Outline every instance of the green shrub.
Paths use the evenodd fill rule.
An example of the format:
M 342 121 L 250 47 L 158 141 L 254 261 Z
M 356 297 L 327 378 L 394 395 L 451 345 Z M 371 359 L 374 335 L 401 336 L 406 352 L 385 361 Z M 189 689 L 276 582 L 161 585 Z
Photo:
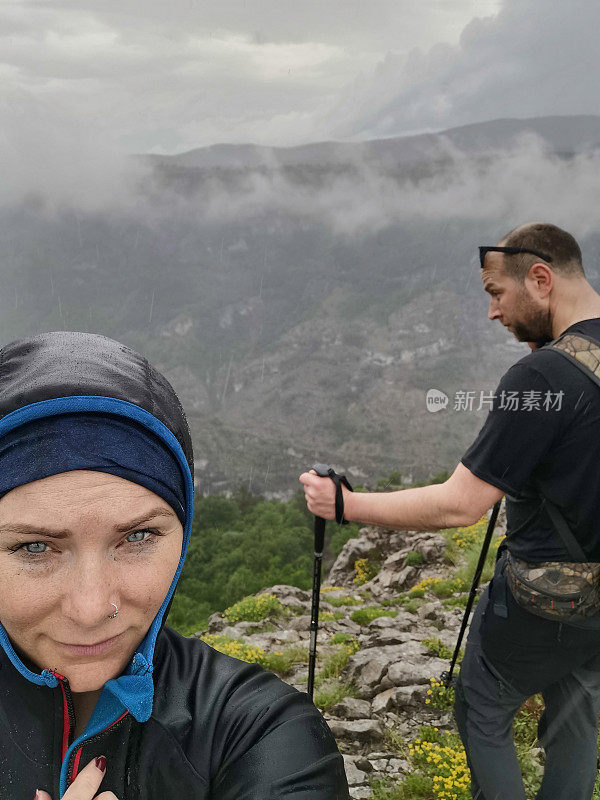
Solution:
M 373 579 L 379 571 L 381 567 L 381 560 L 373 555 L 367 558 L 357 559 L 354 564 L 355 575 L 352 582 L 361 585 Z
M 378 606 L 369 606 L 356 610 L 350 615 L 350 619 L 360 625 L 368 625 L 373 620 L 381 616 L 393 617 L 397 617 L 397 611 L 395 610 Z
M 347 596 L 333 597 L 327 597 L 327 602 L 331 604 L 332 606 L 337 607 L 348 605 L 354 606 L 361 605 L 363 601 L 346 595 Z
M 225 636 L 218 635 L 207 634 L 201 637 L 201 639 L 216 650 L 230 656 L 249 663 L 257 663 L 263 665 L 264 658 L 267 654 L 260 648 L 254 645 L 250 645 L 240 640 Z
M 355 640 L 355 637 L 348 633 L 338 632 L 333 635 L 330 639 L 330 644 L 344 644 Z
M 463 592 L 469 588 L 467 583 L 464 577 L 458 576 L 453 577 L 455 578 L 441 579 L 430 585 L 430 591 L 437 597 L 441 599 L 450 597 L 456 592 Z
M 446 710 L 452 710 L 454 705 L 454 688 L 451 686 L 445 687 L 441 681 L 436 681 L 433 677 L 430 681 L 430 686 L 427 692 L 427 697 L 425 703 L 439 709 Z
M 284 608 L 280 600 L 274 594 L 262 594 L 258 595 L 251 595 L 244 598 L 228 608 L 223 612 L 223 616 L 230 622 L 247 621 L 258 622 L 270 616 L 275 616 L 279 615 L 283 612 Z
M 416 566 L 421 565 L 425 562 L 425 558 L 420 552 L 416 551 L 410 551 L 406 556 L 404 563 L 404 566 Z

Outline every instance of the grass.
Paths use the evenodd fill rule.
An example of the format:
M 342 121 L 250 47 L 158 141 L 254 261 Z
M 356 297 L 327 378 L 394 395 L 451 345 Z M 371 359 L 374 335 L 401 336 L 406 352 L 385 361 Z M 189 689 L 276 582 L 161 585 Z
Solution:
M 321 621 L 336 621 L 345 617 L 344 612 L 339 611 L 333 612 L 325 611 L 320 614 L 319 617 Z
M 417 566 L 421 565 L 425 562 L 425 558 L 420 552 L 416 551 L 409 551 L 405 557 L 404 566 Z
M 429 799 L 433 797 L 432 790 L 432 783 L 430 779 L 417 774 L 411 774 L 406 777 L 402 784 L 394 783 L 393 779 L 371 780 L 371 788 L 373 793 L 371 796 L 372 800 L 416 800 L 416 798 Z
M 383 742 L 385 749 L 390 751 L 402 758 L 408 758 L 409 752 L 409 744 L 407 740 L 393 728 L 385 728 L 384 733 Z
M 294 664 L 299 663 L 308 664 L 309 660 L 309 653 L 308 648 L 297 645 L 294 645 L 281 651 L 266 654 L 262 664 L 264 668 L 277 673 L 282 676 L 289 674 L 292 670 Z
M 200 638 L 217 651 L 249 663 L 256 663 L 268 670 L 275 672 L 282 676 L 290 673 L 294 663 L 308 663 L 308 648 L 294 645 L 283 650 L 269 653 L 254 645 L 247 644 L 241 640 L 225 636 L 206 634 Z
M 410 599 L 403 603 L 404 609 L 410 613 L 417 614 L 418 610 L 423 603 L 423 601 L 416 599 Z
M 451 659 L 453 654 L 453 650 L 451 650 L 437 637 L 423 639 L 421 642 L 428 650 L 433 655 L 442 659 Z
M 348 633 L 338 632 L 333 635 L 330 639 L 330 644 L 340 644 L 349 643 L 355 641 L 355 637 Z
M 343 669 L 346 665 L 351 655 L 360 649 L 360 644 L 356 639 L 353 638 L 341 644 L 338 649 L 326 657 L 321 668 L 315 678 L 315 687 L 320 688 L 326 679 L 339 677 Z
M 465 609 L 467 604 L 469 595 L 467 594 L 461 594 L 461 595 L 454 597 L 449 598 L 442 600 L 442 605 L 446 608 L 450 608 L 459 607 Z M 473 607 L 477 603 L 479 599 L 479 595 L 475 595 L 473 602 Z
M 314 694 L 314 704 L 323 711 L 328 711 L 339 702 L 348 697 L 357 698 L 357 689 L 353 684 L 341 683 L 337 681 L 327 680 L 321 686 Z
M 350 619 L 360 625 L 366 626 L 372 621 L 377 618 L 385 616 L 388 617 L 397 617 L 397 611 L 379 606 L 368 606 L 357 610 L 350 615 Z
M 362 604 L 364 600 L 351 597 L 346 595 L 347 596 L 333 597 L 328 597 L 327 602 L 331 605 L 335 607 L 347 606 L 348 605 L 353 606 L 357 606 Z

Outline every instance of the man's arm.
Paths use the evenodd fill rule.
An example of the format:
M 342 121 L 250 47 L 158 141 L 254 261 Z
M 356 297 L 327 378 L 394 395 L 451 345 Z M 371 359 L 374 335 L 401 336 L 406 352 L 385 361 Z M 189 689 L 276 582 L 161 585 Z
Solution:
M 395 529 L 412 530 L 435 530 L 454 527 L 467 526 L 473 524 L 504 495 L 504 491 L 480 479 L 460 462 L 454 472 L 445 483 L 385 493 L 353 493 L 342 487 L 344 502 L 344 516 L 349 521 L 357 522 Z M 311 512 L 326 519 L 335 519 L 335 488 L 331 479 L 318 477 L 313 471 L 301 474 L 300 479 L 303 484 L 308 507 Z

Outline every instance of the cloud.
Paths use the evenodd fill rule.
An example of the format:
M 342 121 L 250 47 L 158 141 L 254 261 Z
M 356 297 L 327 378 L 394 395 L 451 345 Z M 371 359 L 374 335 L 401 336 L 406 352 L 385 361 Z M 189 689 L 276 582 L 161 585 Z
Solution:
M 312 0 L 297 3 L 290 0 L 223 0 L 217 3 L 194 0 L 135 0 L 125 3 L 108 0 L 7 0 L 0 4 L 0 96 L 26 96 L 33 114 L 37 105 L 46 110 L 48 101 L 60 109 L 67 139 L 72 119 L 77 131 L 91 119 L 89 141 L 96 129 L 101 147 L 108 139 L 125 152 L 177 152 L 222 141 L 288 145 L 332 137 L 332 124 L 326 113 L 357 75 L 369 73 L 386 50 L 406 54 L 416 41 L 427 47 L 439 39 L 456 41 L 461 30 L 480 6 L 496 5 L 499 0 L 423 0 L 416 9 L 412 0 L 332 0 L 325 4 Z M 0 127 L 14 124 L 5 110 Z
M 426 50 L 415 48 L 408 57 L 389 53 L 371 74 L 354 85 L 351 99 L 341 99 L 328 117 L 337 120 L 334 134 L 341 137 L 374 138 L 414 131 L 437 130 L 502 117 L 530 117 L 554 114 L 600 114 L 600 89 L 597 79 L 597 31 L 600 24 L 600 6 L 587 0 L 575 0 L 569 4 L 552 0 L 504 0 L 497 14 L 471 20 L 465 27 L 457 44 L 438 44 Z
M 329 227 L 335 235 L 349 240 L 374 234 L 390 226 L 432 221 L 441 223 L 470 220 L 480 223 L 481 230 L 496 238 L 523 221 L 539 219 L 548 220 L 570 231 L 577 237 L 598 229 L 596 205 L 597 187 L 600 181 L 600 150 L 589 150 L 567 159 L 552 153 L 545 141 L 532 133 L 523 133 L 500 150 L 476 154 L 460 151 L 447 137 L 441 137 L 435 157 L 436 168 L 423 170 L 421 178 L 391 175 L 384 165 L 365 160 L 358 145 L 347 170 L 333 174 L 322 171 L 320 180 L 301 181 L 289 179 L 283 171 L 241 173 L 233 183 L 231 176 L 222 179 L 216 175 L 204 181 L 192 196 L 156 190 L 151 213 L 195 217 L 199 223 L 234 223 L 246 220 L 272 220 L 290 215 L 299 226 L 320 224 Z

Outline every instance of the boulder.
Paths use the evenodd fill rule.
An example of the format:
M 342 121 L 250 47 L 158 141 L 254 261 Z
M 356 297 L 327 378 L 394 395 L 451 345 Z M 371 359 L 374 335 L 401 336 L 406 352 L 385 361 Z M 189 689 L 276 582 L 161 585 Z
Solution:
M 410 686 L 420 684 L 429 684 L 431 678 L 438 680 L 443 671 L 448 670 L 448 662 L 442 659 L 423 656 L 409 655 L 401 661 L 391 664 L 388 669 L 386 675 L 387 680 L 391 686 Z
M 350 720 L 357 720 L 369 718 L 371 714 L 371 703 L 365 700 L 353 698 L 346 698 L 334 706 L 331 711 L 334 716 Z
M 362 742 L 369 742 L 375 740 L 380 740 L 383 738 L 384 730 L 383 724 L 378 720 L 366 719 L 353 721 L 349 721 L 336 719 L 329 719 L 328 724 L 335 737 L 339 739 Z

